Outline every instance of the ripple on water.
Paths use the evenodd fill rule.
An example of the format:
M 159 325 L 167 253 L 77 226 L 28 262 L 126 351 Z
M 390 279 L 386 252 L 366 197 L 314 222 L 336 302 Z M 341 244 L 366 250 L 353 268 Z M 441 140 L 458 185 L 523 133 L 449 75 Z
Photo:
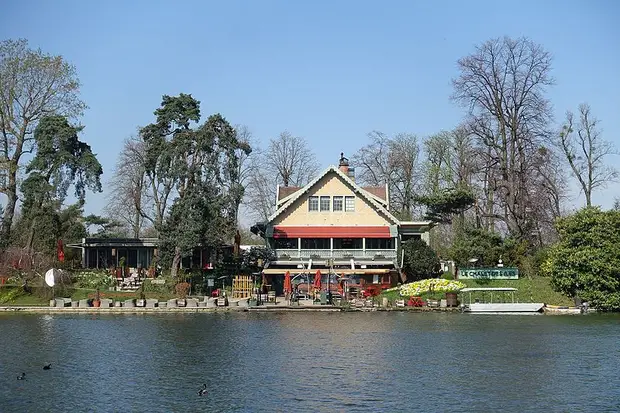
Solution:
M 233 313 L 229 314 L 195 314 L 90 316 L 80 315 L 14 315 L 0 317 L 0 404 L 2 412 L 43 411 L 232 411 L 333 412 L 462 410 L 465 405 L 469 411 L 620 411 L 620 375 L 618 316 L 574 317 L 470 317 L 458 314 L 365 313 L 359 314 L 282 313 L 278 314 Z M 208 387 L 208 397 L 198 397 L 197 392 L 204 382 Z M 25 370 L 29 380 L 17 382 L 16 375 Z M 43 372 L 42 365 L 51 361 L 53 369 Z

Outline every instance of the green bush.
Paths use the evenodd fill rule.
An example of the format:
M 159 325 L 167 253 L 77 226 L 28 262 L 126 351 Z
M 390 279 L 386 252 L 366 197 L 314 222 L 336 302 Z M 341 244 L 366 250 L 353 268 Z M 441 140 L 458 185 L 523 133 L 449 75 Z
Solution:
M 582 209 L 573 215 L 559 220 L 556 224 L 559 235 L 559 242 L 550 248 L 547 258 L 541 268 L 543 274 L 551 277 L 551 283 L 554 289 L 570 297 L 579 297 L 583 300 L 590 302 L 591 306 L 604 311 L 620 311 L 620 211 L 602 211 L 596 207 L 588 207 Z
M 0 289 L 0 304 L 7 304 L 12 302 L 19 297 L 25 294 L 24 290 L 20 287 L 4 287 Z
M 167 281 L 165 284 L 153 284 L 151 279 L 147 279 L 143 281 L 142 287 L 144 292 L 147 293 L 170 294 L 172 290 L 171 286 L 175 284 Z
M 412 239 L 407 241 L 403 244 L 404 256 L 403 270 L 407 276 L 407 281 L 412 281 L 434 277 L 437 273 L 440 267 L 439 258 L 433 249 L 424 241 L 420 239 Z

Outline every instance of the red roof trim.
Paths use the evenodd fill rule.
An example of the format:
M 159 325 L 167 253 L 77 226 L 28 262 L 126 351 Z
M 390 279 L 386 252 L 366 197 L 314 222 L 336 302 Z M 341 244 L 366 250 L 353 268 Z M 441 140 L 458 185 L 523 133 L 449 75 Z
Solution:
M 352 226 L 348 227 L 328 226 L 274 226 L 273 238 L 360 238 L 364 237 L 369 238 L 391 238 L 389 226 Z

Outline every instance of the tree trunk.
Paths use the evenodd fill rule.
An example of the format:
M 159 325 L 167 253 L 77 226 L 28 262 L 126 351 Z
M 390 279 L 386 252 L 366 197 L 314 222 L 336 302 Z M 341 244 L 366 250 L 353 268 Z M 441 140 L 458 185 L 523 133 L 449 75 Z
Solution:
M 139 238 L 140 234 L 141 221 L 141 217 L 140 213 L 136 211 L 135 215 L 134 216 L 133 230 L 133 234 L 134 238 Z
M 175 247 L 175 254 L 173 258 L 171 270 L 171 277 L 176 280 L 177 276 L 178 276 L 178 272 L 181 262 L 181 251 L 179 247 Z
M 0 244 L 8 245 L 10 238 L 13 219 L 18 198 L 17 195 L 17 181 L 16 183 L 17 166 L 14 161 L 9 161 L 9 180 L 6 193 L 8 200 L 4 211 L 4 215 L 2 221 L 2 226 L 0 229 Z

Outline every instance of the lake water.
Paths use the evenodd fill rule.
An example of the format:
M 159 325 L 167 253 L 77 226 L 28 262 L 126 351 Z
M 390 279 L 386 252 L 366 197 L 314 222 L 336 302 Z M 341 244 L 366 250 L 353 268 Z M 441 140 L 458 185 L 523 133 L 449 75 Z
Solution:
M 378 312 L 370 313 L 211 313 L 144 315 L 28 315 L 0 314 L 0 412 L 93 411 L 178 412 L 195 411 L 286 412 L 473 412 L 620 412 L 620 317 L 616 315 L 558 316 L 509 316 L 430 313 Z M 208 395 L 200 398 L 196 393 L 204 382 L 208 387 Z M 20 372 L 25 372 L 28 380 L 15 380 Z M 53 369 L 44 371 L 41 366 L 51 361 Z

